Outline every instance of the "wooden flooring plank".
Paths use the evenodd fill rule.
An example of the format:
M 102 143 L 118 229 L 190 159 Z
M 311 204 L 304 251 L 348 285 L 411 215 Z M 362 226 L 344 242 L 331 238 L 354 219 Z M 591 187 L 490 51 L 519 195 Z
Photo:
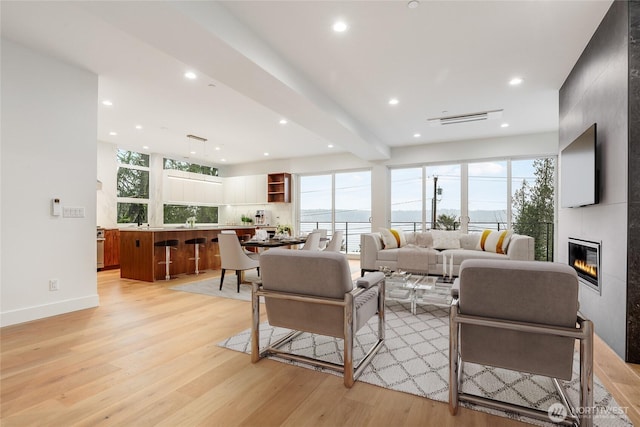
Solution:
M 325 426 L 518 426 L 522 424 L 509 419 L 462 408 L 455 417 L 449 415 L 447 404 L 358 382 L 350 389 L 345 388 L 341 377 L 267 360 L 252 365 L 248 355 L 218 347 L 219 342 L 250 327 L 250 302 L 172 291 L 169 287 L 216 276 L 212 272 L 200 277 L 186 276 L 167 282 L 144 283 L 120 278 L 118 269 L 98 273 L 99 307 L 0 329 L 0 422 L 3 426 L 124 425 Z M 629 408 L 629 417 L 640 426 L 640 367 L 625 363 L 601 341 L 597 340 L 595 350 L 595 372 L 621 405 Z

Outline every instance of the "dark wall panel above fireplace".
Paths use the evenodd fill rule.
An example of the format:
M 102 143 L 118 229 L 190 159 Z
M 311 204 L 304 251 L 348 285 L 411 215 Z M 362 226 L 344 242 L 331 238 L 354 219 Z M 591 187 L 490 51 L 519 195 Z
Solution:
M 606 341 L 620 356 L 624 358 L 630 348 L 627 327 L 627 294 L 632 283 L 628 283 L 627 272 L 630 267 L 626 257 L 631 249 L 627 237 L 631 223 L 628 219 L 628 194 L 629 176 L 625 167 L 628 161 L 629 103 L 629 8 L 638 6 L 633 2 L 615 1 L 601 23 L 560 90 L 559 97 L 559 145 L 561 150 L 593 123 L 598 123 L 598 151 L 601 171 L 600 204 L 591 207 L 559 209 L 558 234 L 558 262 L 568 262 L 567 244 L 569 236 L 601 243 L 601 295 L 582 284 L 580 290 L 580 302 L 582 311 L 594 321 L 596 333 Z

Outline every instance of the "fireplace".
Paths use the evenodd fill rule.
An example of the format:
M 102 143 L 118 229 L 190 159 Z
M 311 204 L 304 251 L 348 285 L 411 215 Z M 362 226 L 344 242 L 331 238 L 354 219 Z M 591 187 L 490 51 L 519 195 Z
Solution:
M 569 238 L 568 247 L 568 259 L 569 265 L 575 269 L 581 282 L 601 294 L 600 254 L 600 243 L 573 238 Z

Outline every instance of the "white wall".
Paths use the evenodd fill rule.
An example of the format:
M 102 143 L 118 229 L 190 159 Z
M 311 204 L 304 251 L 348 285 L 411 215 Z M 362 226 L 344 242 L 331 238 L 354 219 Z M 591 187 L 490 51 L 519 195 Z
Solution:
M 1 102 L 2 106 L 1 129 L 1 184 L 2 204 L 0 256 L 2 263 L 1 280 L 0 325 L 4 326 L 91 307 L 98 306 L 96 263 L 96 192 L 97 76 L 2 39 L 1 44 Z M 52 217 L 50 213 L 50 200 L 59 197 L 63 206 L 85 208 L 85 218 Z M 52 292 L 47 289 L 51 278 L 59 280 L 60 290 Z

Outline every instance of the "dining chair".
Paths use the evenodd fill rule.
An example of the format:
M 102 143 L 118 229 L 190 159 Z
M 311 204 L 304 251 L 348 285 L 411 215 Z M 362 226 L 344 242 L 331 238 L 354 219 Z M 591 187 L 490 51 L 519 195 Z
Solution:
M 241 246 L 238 238 L 235 234 L 225 233 L 221 233 L 218 237 L 219 250 L 220 250 L 221 265 L 220 290 L 222 289 L 226 270 L 235 270 L 237 278 L 237 290 L 239 293 L 241 281 L 243 283 L 244 276 L 243 271 L 256 268 L 259 276 L 260 272 L 260 264 L 258 258 L 259 254 L 246 255 Z
M 301 250 L 309 250 L 316 251 L 320 250 L 319 246 L 320 240 L 320 236 L 321 236 L 320 232 L 313 232 L 308 235 L 306 240 Z
M 320 241 L 318 246 L 321 250 L 325 248 L 327 244 L 327 229 L 314 229 L 313 231 L 312 229 L 312 233 L 316 232 L 320 233 Z
M 259 254 L 254 252 L 250 251 L 243 247 L 243 249 L 242 247 L 244 253 L 251 258 L 256 259 L 258 259 Z M 235 230 L 222 230 L 221 229 L 220 234 L 226 234 L 235 235 L 239 237 L 236 232 Z
M 330 241 L 323 250 L 326 251 L 336 252 L 340 252 L 342 248 L 343 235 L 343 231 L 337 231 L 335 232 L 334 232 L 332 237 Z

